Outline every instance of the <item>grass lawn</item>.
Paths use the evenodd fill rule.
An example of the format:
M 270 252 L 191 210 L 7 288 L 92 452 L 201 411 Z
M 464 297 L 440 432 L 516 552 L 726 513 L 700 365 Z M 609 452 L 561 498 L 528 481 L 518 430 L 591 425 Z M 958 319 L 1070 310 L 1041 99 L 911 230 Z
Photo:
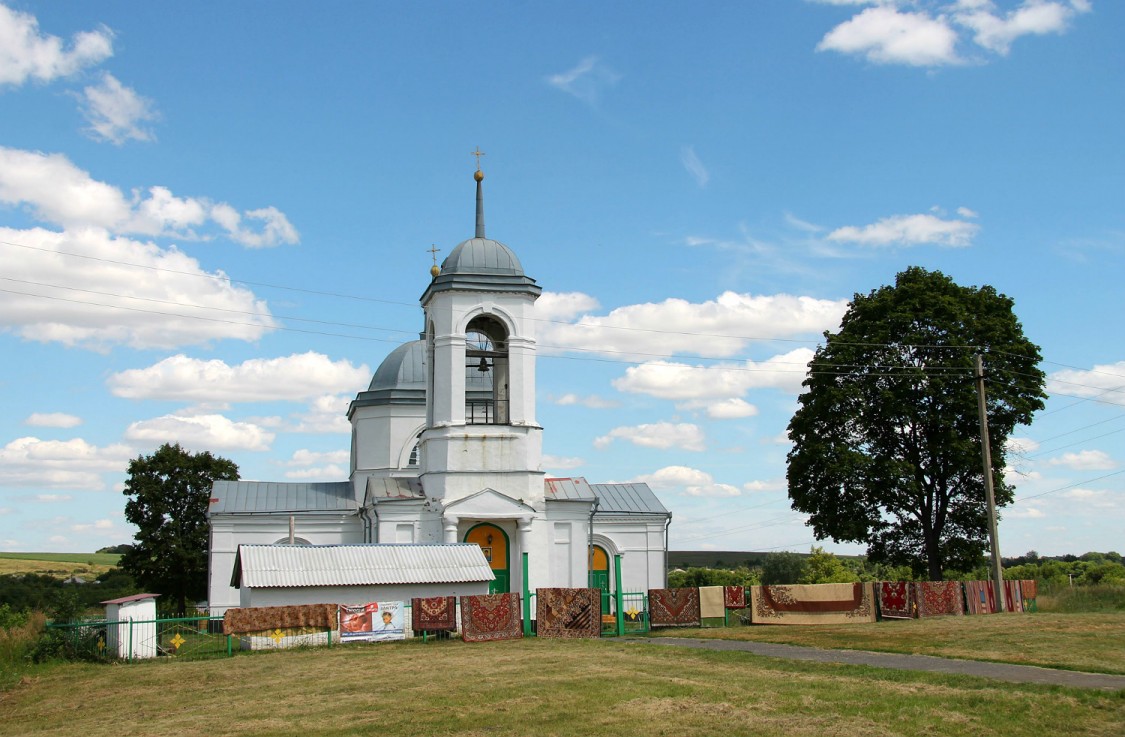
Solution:
M 61 579 L 76 575 L 90 580 L 116 566 L 120 558 L 120 554 L 89 553 L 0 553 L 0 575 L 10 574 L 33 573 L 54 576 Z
M 1120 736 L 1125 728 L 1125 694 L 1006 684 L 978 679 L 765 659 L 742 653 L 719 653 L 604 641 L 523 640 L 472 645 L 456 641 L 424 644 L 417 641 L 250 654 L 205 661 L 162 661 L 123 665 L 62 664 L 33 671 L 21 685 L 0 695 L 0 735 L 80 735 L 87 737 L 130 735 L 255 735 L 316 737 L 334 735 L 630 735 L 687 737 L 762 734 L 863 737 L 867 735 L 1036 735 L 1051 734 Z
M 803 626 L 760 625 L 709 629 L 674 628 L 654 632 L 655 636 L 703 637 L 800 645 L 828 649 L 849 649 L 918 654 L 1117 674 L 1125 674 L 1125 612 L 1107 613 L 1047 613 L 1039 612 L 900 620 L 845 625 Z

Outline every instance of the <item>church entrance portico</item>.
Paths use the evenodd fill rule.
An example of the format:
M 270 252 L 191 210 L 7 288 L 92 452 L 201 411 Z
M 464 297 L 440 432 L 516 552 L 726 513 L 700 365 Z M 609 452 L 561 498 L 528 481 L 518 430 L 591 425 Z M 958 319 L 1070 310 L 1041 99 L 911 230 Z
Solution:
M 480 547 L 496 578 L 489 586 L 489 594 L 510 593 L 511 570 L 511 548 L 508 534 L 500 527 L 494 524 L 485 522 L 477 524 L 470 528 L 464 537 L 463 542 L 476 544 Z

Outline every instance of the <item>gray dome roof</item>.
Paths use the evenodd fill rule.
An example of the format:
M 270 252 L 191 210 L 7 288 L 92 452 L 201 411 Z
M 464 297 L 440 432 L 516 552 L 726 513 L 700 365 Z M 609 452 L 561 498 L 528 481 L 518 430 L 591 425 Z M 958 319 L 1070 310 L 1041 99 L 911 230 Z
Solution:
M 404 344 L 393 350 L 382 362 L 372 378 L 368 391 L 374 391 L 390 389 L 426 389 L 425 340 L 416 340 Z
M 457 245 L 441 265 L 441 274 L 482 274 L 524 276 L 524 272 L 518 257 L 509 247 L 497 241 L 485 238 L 471 238 Z

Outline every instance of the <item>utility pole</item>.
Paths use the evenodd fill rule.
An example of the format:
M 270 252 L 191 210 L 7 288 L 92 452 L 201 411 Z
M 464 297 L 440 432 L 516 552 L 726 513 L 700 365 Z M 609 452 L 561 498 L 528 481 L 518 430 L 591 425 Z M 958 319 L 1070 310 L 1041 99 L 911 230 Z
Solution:
M 982 448 L 982 456 L 989 524 L 989 533 L 992 556 L 993 583 L 995 590 L 995 600 L 1000 612 L 1005 611 L 1003 572 L 998 540 L 998 530 L 993 481 L 984 380 L 983 361 L 981 354 L 976 354 L 974 358 Z

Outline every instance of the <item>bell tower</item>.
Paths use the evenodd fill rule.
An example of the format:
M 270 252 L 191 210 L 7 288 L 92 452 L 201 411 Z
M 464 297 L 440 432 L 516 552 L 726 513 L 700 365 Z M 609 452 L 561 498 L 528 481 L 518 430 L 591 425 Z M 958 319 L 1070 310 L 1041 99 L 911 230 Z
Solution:
M 543 511 L 542 428 L 537 424 L 535 410 L 536 351 L 533 306 L 542 290 L 525 272 L 516 254 L 507 246 L 485 235 L 482 181 L 484 177 L 477 160 L 476 181 L 476 235 L 456 246 L 442 264 L 431 269 L 433 278 L 421 298 L 425 316 L 425 335 L 428 372 L 426 426 L 421 439 L 420 479 L 428 497 L 439 499 L 446 505 L 488 489 Z

